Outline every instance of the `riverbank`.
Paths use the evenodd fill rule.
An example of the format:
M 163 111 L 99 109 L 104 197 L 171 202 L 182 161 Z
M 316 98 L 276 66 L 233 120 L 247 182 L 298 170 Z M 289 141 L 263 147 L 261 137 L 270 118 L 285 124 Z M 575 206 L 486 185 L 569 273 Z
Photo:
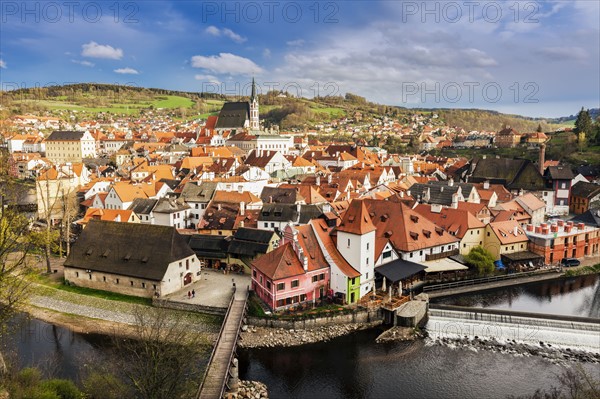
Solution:
M 372 328 L 381 324 L 381 320 L 377 322 L 363 323 L 355 323 L 340 325 L 325 326 L 312 329 L 304 329 L 300 330 L 250 326 L 243 326 L 241 335 L 241 339 L 237 345 L 241 348 L 262 348 L 289 347 L 328 341 L 332 339 L 359 331 Z
M 32 283 L 30 287 L 31 292 L 28 300 L 22 310 L 32 317 L 48 323 L 64 327 L 81 334 L 100 334 L 114 336 L 131 337 L 135 338 L 136 332 L 136 312 L 141 307 L 149 310 L 154 308 L 149 306 L 95 297 L 61 290 L 41 284 Z M 213 342 L 218 332 L 222 318 L 217 316 L 186 312 L 175 310 L 166 310 L 170 317 L 181 319 L 186 328 L 200 335 L 209 342 Z

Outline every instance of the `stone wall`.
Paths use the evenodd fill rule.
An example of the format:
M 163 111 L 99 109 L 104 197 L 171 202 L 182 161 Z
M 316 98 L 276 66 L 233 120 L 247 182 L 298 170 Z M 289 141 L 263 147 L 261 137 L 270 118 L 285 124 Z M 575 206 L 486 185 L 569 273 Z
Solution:
M 170 309 L 201 313 L 224 316 L 227 311 L 227 307 L 214 307 L 197 304 L 178 302 L 160 299 L 153 298 L 152 305 L 156 307 L 161 307 Z
M 346 314 L 316 316 L 312 318 L 283 319 L 252 317 L 247 317 L 247 324 L 258 327 L 281 328 L 283 329 L 294 330 L 312 329 L 321 327 L 344 324 L 363 324 L 382 321 L 382 311 L 379 309 L 368 310 L 359 310 Z

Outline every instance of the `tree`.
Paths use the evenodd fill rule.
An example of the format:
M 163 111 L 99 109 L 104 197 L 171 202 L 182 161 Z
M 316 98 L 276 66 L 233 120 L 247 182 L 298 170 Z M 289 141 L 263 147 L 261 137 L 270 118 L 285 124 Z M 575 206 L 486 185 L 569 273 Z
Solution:
M 480 246 L 472 248 L 468 255 L 465 258 L 468 264 L 475 267 L 480 275 L 484 275 L 491 274 L 494 270 L 494 263 L 495 259 L 491 253 Z
M 146 399 L 173 398 L 192 397 L 196 391 L 201 377 L 199 363 L 202 350 L 208 343 L 198 332 L 194 331 L 193 325 L 189 325 L 179 316 L 173 316 L 173 312 L 160 307 L 150 308 L 139 306 L 133 312 L 136 322 L 134 328 L 135 340 L 118 338 L 113 339 L 118 352 L 125 361 L 119 366 L 126 378 L 133 386 L 139 396 Z
M 29 285 L 28 281 L 23 277 L 28 272 L 27 263 L 27 256 L 31 248 L 29 229 L 30 221 L 15 208 L 16 183 L 9 172 L 8 154 L 0 150 L 0 339 L 4 335 L 7 323 L 18 310 L 20 306 L 27 298 Z M 0 351 L 0 377 L 6 370 L 4 359 Z
M 538 128 L 537 126 L 536 132 L 540 133 L 544 132 L 543 131 L 541 124 L 538 124 Z
M 586 136 L 592 134 L 592 120 L 589 113 L 589 110 L 586 110 L 582 107 L 581 111 L 578 113 L 577 118 L 575 124 L 575 132 L 578 138 L 578 145 L 581 152 L 585 146 L 586 142 Z

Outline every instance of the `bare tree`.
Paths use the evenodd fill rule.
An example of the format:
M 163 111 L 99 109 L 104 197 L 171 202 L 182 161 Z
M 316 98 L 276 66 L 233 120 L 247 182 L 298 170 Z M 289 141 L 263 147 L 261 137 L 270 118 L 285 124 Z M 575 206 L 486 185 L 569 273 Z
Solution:
M 47 166 L 45 173 L 41 173 L 36 182 L 38 205 L 38 212 L 46 222 L 45 231 L 45 235 L 38 235 L 39 244 L 43 247 L 47 273 L 51 274 L 51 254 L 52 246 L 56 236 L 53 232 L 53 219 L 58 201 L 60 197 L 59 193 L 63 189 L 63 185 L 60 179 L 60 171 L 57 169 L 57 183 L 56 192 L 52 193 L 50 188 L 51 180 L 49 175 L 52 168 Z M 40 210 L 40 204 L 42 209 Z
M 186 323 L 182 316 L 174 316 L 174 312 L 160 307 L 156 308 L 138 307 L 134 312 L 136 323 L 134 335 L 136 340 L 115 338 L 115 345 L 124 360 L 120 368 L 128 381 L 132 384 L 136 392 L 141 398 L 150 399 L 166 399 L 191 397 L 197 390 L 201 375 L 201 360 L 204 352 L 201 350 L 209 344 L 204 336 L 196 331 L 194 325 Z
M 24 277 L 28 270 L 26 263 L 27 256 L 31 248 L 31 242 L 29 238 L 29 220 L 16 209 L 14 198 L 10 201 L 15 194 L 14 180 L 9 172 L 7 159 L 8 155 L 0 151 L 0 277 L 0 339 L 6 332 L 7 321 L 12 318 L 19 307 L 25 300 L 27 296 L 29 283 Z M 5 362 L 0 351 L 0 376 L 5 370 Z

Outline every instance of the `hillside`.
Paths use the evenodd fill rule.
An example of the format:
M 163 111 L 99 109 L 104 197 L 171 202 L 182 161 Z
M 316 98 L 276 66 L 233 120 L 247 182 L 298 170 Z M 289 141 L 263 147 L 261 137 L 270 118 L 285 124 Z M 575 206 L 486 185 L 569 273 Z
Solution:
M 217 114 L 224 102 L 245 100 L 249 97 L 229 96 L 211 93 L 185 92 L 151 88 L 145 88 L 105 84 L 89 83 L 24 89 L 7 92 L 0 92 L 0 103 L 3 107 L 2 118 L 11 114 L 42 113 L 66 117 L 65 111 L 76 111 L 77 119 L 92 118 L 101 113 L 120 115 L 138 115 L 148 111 L 169 113 L 173 117 L 182 119 L 203 118 Z M 349 93 L 344 96 L 317 97 L 312 99 L 298 98 L 276 91 L 272 91 L 258 97 L 261 107 L 261 116 L 265 121 L 266 126 L 277 124 L 284 130 L 313 128 L 317 125 L 344 117 L 353 118 L 360 113 L 361 121 L 368 122 L 383 116 L 397 118 L 403 122 L 409 122 L 410 115 L 437 113 L 446 124 L 462 128 L 467 131 L 476 130 L 497 131 L 505 125 L 509 125 L 519 131 L 526 132 L 534 131 L 540 123 L 545 131 L 554 131 L 560 126 L 556 120 L 544 120 L 504 114 L 493 111 L 473 109 L 414 109 L 376 104 L 368 101 L 363 97 Z

